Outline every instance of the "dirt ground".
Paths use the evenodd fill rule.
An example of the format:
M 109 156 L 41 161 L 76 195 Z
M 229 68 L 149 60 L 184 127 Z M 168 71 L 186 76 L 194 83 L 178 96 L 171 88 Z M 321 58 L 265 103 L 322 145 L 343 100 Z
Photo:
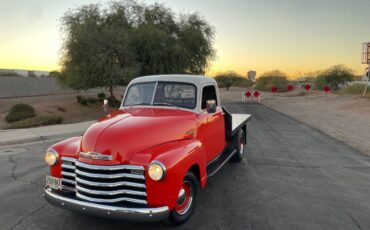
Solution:
M 363 152 L 370 155 L 370 99 L 361 97 L 362 96 L 328 94 L 328 96 L 322 93 L 314 93 L 308 96 L 284 97 L 278 96 L 272 98 L 270 94 L 265 99 L 261 100 L 263 104 L 273 109 L 288 115 L 311 126 L 316 128 L 337 139 L 342 141 Z
M 63 123 L 75 123 L 84 121 L 95 120 L 105 114 L 102 107 L 101 103 L 93 104 L 88 104 L 87 106 L 83 106 L 78 103 L 77 104 L 76 95 L 81 95 L 87 97 L 93 97 L 97 98 L 97 94 L 101 91 L 83 91 L 74 93 L 66 94 L 49 95 L 41 96 L 26 97 L 14 98 L 0 99 L 0 129 L 4 129 L 7 127 L 7 123 L 5 121 L 5 117 L 8 113 L 11 107 L 16 104 L 21 103 L 29 104 L 35 108 L 37 116 L 44 115 L 59 115 L 63 117 Z M 120 98 L 123 93 L 123 89 L 118 89 L 114 92 L 117 98 Z M 105 91 L 106 95 L 109 94 Z

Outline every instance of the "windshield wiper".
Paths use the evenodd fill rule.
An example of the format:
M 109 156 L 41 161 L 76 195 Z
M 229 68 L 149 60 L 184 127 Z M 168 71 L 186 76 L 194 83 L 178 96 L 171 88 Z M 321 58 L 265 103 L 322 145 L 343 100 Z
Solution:
M 130 107 L 141 105 L 152 105 L 149 103 L 148 103 L 145 102 L 136 104 L 128 105 Z
M 171 106 L 178 107 L 174 105 L 169 103 L 163 103 L 165 102 L 161 103 L 163 102 L 159 102 L 157 103 L 153 103 L 153 105 L 158 105 L 167 106 Z

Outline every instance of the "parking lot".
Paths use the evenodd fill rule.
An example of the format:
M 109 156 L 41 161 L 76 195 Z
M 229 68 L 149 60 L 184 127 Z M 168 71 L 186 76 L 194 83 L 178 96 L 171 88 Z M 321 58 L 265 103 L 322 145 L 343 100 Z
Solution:
M 226 106 L 234 113 L 251 113 L 253 118 L 248 127 L 248 152 L 241 164 L 226 164 L 222 170 L 209 180 L 205 189 L 200 191 L 195 212 L 189 221 L 176 229 L 347 229 L 370 229 L 370 158 L 357 150 L 307 125 L 259 104 L 247 104 L 233 103 Z M 155 223 L 131 223 L 109 220 L 73 213 L 56 208 L 46 203 L 42 197 L 44 179 L 49 170 L 43 160 L 44 151 L 57 140 L 7 147 L 0 147 L 0 229 L 109 229 L 159 229 L 176 228 L 167 222 Z

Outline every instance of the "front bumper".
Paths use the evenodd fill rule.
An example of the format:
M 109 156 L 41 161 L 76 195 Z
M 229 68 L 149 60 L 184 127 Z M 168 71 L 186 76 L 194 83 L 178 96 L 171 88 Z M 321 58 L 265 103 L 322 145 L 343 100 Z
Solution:
M 96 216 L 101 217 L 123 220 L 132 221 L 159 221 L 167 219 L 169 214 L 169 209 L 167 206 L 155 208 L 137 208 L 121 207 L 105 205 L 93 203 L 65 197 L 54 192 L 49 188 L 45 188 L 45 199 L 51 204 L 60 208 Z

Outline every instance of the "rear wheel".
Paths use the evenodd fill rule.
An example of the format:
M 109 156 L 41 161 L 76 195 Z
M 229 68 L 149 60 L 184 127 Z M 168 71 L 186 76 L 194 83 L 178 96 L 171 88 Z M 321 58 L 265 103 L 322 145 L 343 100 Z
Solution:
M 196 195 L 197 197 L 198 182 L 196 178 L 193 173 L 189 172 L 188 172 L 183 180 L 179 193 L 178 199 L 175 208 L 170 212 L 169 219 L 172 223 L 178 225 L 183 223 L 189 219 L 194 208 Z
M 238 133 L 233 137 L 232 143 L 234 147 L 237 151 L 231 159 L 232 162 L 241 162 L 243 158 L 244 154 L 246 150 L 246 140 L 244 132 L 241 128 Z

